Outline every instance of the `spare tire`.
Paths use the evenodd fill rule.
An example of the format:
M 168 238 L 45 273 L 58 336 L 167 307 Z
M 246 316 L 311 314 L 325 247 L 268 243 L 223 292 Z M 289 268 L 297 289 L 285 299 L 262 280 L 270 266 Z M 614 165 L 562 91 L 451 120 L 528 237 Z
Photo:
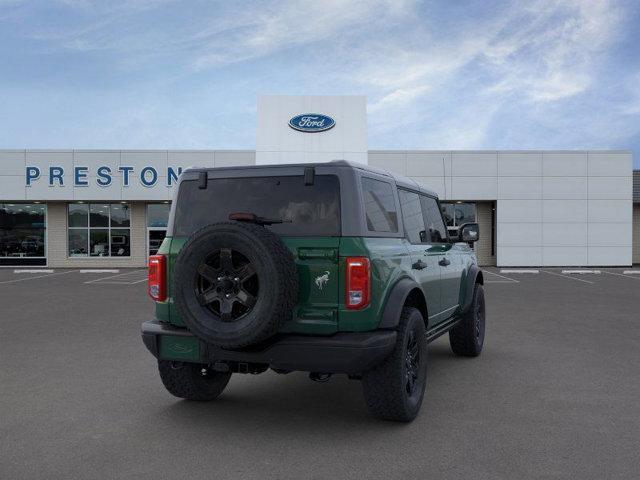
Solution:
M 203 228 L 194 233 L 182 248 L 176 260 L 173 290 L 174 301 L 181 318 L 192 333 L 208 343 L 227 348 L 238 348 L 258 343 L 275 334 L 283 323 L 291 319 L 298 294 L 298 281 L 297 270 L 293 256 L 280 237 L 262 226 L 238 222 L 221 222 Z

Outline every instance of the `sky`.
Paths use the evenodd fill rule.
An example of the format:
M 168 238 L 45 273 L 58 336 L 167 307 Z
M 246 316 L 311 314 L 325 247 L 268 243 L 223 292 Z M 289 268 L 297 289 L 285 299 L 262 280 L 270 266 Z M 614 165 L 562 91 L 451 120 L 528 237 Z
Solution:
M 0 0 L 0 148 L 105 148 L 250 149 L 255 147 L 257 96 L 261 94 L 366 95 L 368 99 L 368 141 L 370 149 L 618 149 L 633 150 L 635 168 L 640 168 L 640 2 L 632 0 L 494 1 L 442 1 L 378 0 L 356 1 L 194 1 L 142 0 L 118 1 L 63 0 L 36 1 Z

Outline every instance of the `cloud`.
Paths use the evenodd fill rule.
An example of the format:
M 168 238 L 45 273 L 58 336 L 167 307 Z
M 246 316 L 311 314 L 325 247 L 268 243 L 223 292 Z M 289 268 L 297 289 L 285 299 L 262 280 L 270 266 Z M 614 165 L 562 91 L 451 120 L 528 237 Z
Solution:
M 67 68 L 74 79 L 93 71 L 82 67 L 88 64 L 106 77 L 115 99 L 123 102 L 112 118 L 103 118 L 119 128 L 102 128 L 101 142 L 107 135 L 134 145 L 137 134 L 153 143 L 172 136 L 176 143 L 217 145 L 231 136 L 217 125 L 207 130 L 208 113 L 224 107 L 224 114 L 237 119 L 234 128 L 255 128 L 249 119 L 257 93 L 362 94 L 368 95 L 370 145 L 379 148 L 540 148 L 544 147 L 583 148 L 590 142 L 618 146 L 638 133 L 640 110 L 638 56 L 613 63 L 621 40 L 630 45 L 638 15 L 627 0 L 555 0 L 464 2 L 430 2 L 382 0 L 303 2 L 288 0 L 277 1 L 180 3 L 167 0 L 110 1 L 62 0 L 45 11 L 35 3 L 23 2 L 3 10 L 20 12 L 21 22 L 0 20 L 0 32 L 23 42 L 30 50 L 17 61 L 33 57 L 37 69 L 44 59 L 53 58 L 56 70 L 39 76 L 51 86 L 50 78 Z M 90 74 L 80 86 L 102 92 Z M 137 132 L 127 124 L 127 115 L 146 126 Z M 58 67 L 58 59 L 74 59 L 75 63 Z M 254 131 L 233 136 L 253 139 Z M 143 96 L 150 106 L 136 105 Z M 99 96 L 93 109 L 100 109 Z

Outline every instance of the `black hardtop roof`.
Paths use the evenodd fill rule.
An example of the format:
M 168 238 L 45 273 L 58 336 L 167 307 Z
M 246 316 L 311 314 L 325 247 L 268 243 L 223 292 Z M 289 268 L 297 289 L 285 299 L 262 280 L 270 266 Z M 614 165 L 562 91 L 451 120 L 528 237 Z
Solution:
M 334 160 L 329 162 L 302 163 L 290 164 L 255 165 L 239 166 L 215 167 L 199 167 L 195 166 L 186 168 L 185 172 L 189 171 L 193 172 L 202 171 L 223 171 L 238 170 L 236 171 L 263 169 L 275 169 L 297 167 L 318 167 L 327 166 L 357 169 L 366 172 L 370 172 L 379 175 L 388 177 L 395 182 L 397 186 L 422 192 L 437 198 L 437 194 L 421 185 L 411 178 L 396 174 L 384 169 L 351 161 L 343 160 Z

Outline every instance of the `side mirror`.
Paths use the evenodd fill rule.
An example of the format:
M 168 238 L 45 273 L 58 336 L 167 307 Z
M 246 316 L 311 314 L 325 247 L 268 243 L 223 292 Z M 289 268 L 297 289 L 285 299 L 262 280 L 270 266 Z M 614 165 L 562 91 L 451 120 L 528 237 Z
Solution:
M 476 223 L 467 223 L 462 225 L 459 229 L 459 242 L 473 243 L 479 240 L 479 225 Z

